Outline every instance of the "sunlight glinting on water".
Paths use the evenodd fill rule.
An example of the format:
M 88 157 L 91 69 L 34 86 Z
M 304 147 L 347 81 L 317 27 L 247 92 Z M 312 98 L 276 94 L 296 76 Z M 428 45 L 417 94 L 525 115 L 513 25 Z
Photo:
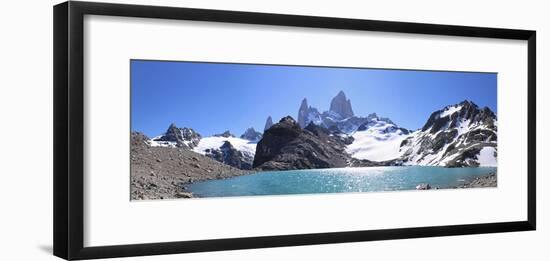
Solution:
M 434 188 L 451 188 L 461 185 L 467 180 L 471 180 L 478 176 L 496 172 L 496 168 L 453 168 L 412 166 L 410 167 L 377 167 L 297 170 L 261 172 L 222 180 L 213 180 L 188 184 L 189 190 L 199 197 L 213 197 L 259 195 L 303 194 L 320 193 L 367 192 L 383 191 L 412 190 L 419 184 L 428 183 Z

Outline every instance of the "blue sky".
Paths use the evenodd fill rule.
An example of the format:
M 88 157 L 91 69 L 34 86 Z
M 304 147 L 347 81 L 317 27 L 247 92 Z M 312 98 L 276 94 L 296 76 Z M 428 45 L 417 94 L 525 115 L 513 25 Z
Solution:
M 431 113 L 447 105 L 455 104 L 466 99 L 472 101 L 481 107 L 487 106 L 496 113 L 497 103 L 497 73 L 478 73 L 396 70 L 311 67 L 182 62 L 131 60 L 131 110 L 132 130 L 142 132 L 151 137 L 162 134 L 172 122 L 181 127 L 191 127 L 203 135 L 207 136 L 229 130 L 236 135 L 240 135 L 250 126 L 262 132 L 267 117 L 272 115 L 274 122 L 287 115 L 296 119 L 301 100 L 307 98 L 309 105 L 315 107 L 321 112 L 329 109 L 331 100 L 341 89 L 350 98 L 355 115 L 364 116 L 375 111 L 380 116 L 388 117 L 398 125 L 410 129 L 421 128 Z

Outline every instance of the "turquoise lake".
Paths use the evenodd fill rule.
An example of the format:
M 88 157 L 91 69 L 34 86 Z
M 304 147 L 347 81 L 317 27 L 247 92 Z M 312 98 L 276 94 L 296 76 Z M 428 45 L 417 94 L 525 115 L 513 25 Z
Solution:
M 452 168 L 417 166 L 403 166 L 401 167 L 375 167 L 353 168 L 317 169 L 282 171 L 267 171 L 225 179 L 204 181 L 185 185 L 186 189 L 197 197 L 216 197 L 239 196 L 266 195 L 302 194 L 325 193 L 364 192 L 410 190 L 415 190 L 416 186 L 422 183 L 428 183 L 431 187 L 448 188 L 458 186 L 470 181 L 476 177 L 496 172 L 496 168 L 492 167 L 466 168 Z

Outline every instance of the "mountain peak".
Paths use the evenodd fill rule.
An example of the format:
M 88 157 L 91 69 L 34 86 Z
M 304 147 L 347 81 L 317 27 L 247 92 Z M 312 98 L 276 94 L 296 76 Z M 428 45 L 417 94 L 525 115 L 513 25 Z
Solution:
M 164 134 L 166 136 L 172 136 L 175 138 L 176 136 L 181 135 L 181 132 L 185 132 L 194 133 L 194 130 L 190 128 L 179 128 L 175 123 L 171 123 L 167 129 Z
M 485 109 L 486 108 L 480 109 L 474 102 L 467 100 L 465 100 L 457 104 L 445 106 L 443 109 L 433 112 L 428 120 L 422 128 L 422 132 L 431 128 L 431 133 L 435 133 L 443 128 L 453 128 L 459 125 L 463 121 L 468 120 L 469 124 L 477 124 L 482 122 L 488 126 L 493 126 L 493 121 L 496 120 L 496 116 L 489 108 Z
M 279 123 L 283 123 L 296 124 L 296 121 L 290 116 L 286 116 L 282 118 L 281 119 L 279 122 Z
M 472 101 L 468 100 L 464 100 L 457 105 L 468 108 L 478 108 L 477 104 L 476 104 Z
M 167 132 L 174 129 L 177 129 L 177 127 L 175 123 L 171 123 L 168 128 L 167 131 Z
M 308 105 L 307 98 L 304 98 L 301 103 L 301 104 L 300 108 L 304 108 L 307 109 L 308 107 Z
M 234 135 L 228 130 L 224 131 L 223 133 L 215 134 L 212 136 L 219 137 L 223 137 L 227 138 L 231 137 L 235 137 L 235 135 Z
M 367 115 L 367 118 L 372 119 L 378 118 L 378 115 L 375 113 L 371 113 Z
M 472 101 L 468 100 L 464 100 L 458 104 L 461 105 L 470 105 L 475 107 L 479 107 Z
M 298 123 L 302 128 L 306 126 L 307 122 L 306 123 L 308 116 L 309 112 L 309 108 L 306 97 L 304 98 L 301 103 L 298 113 Z
M 163 142 L 167 143 L 163 145 L 179 147 L 184 148 L 192 148 L 198 145 L 198 143 L 202 136 L 191 128 L 181 128 L 177 127 L 175 123 L 171 123 L 166 132 L 162 135 L 153 139 L 153 141 Z
M 330 111 L 335 112 L 341 116 L 342 118 L 346 118 L 353 117 L 354 115 L 352 108 L 350 99 L 348 99 L 343 91 L 341 91 L 332 99 L 330 107 Z
M 470 100 L 465 100 L 458 103 L 446 106 L 432 113 L 427 121 L 420 131 L 403 141 L 400 146 L 403 153 L 402 158 L 407 162 L 417 165 L 434 165 L 452 167 L 464 167 L 491 166 L 496 165 L 497 149 L 497 120 L 496 115 L 487 107 L 481 108 Z
M 273 121 L 271 116 L 268 116 L 268 117 L 265 124 L 264 131 L 268 129 L 273 125 Z
M 245 139 L 251 141 L 258 141 L 262 138 L 262 134 L 261 133 L 256 131 L 253 127 L 251 127 L 247 129 L 246 130 L 240 137 L 241 139 Z

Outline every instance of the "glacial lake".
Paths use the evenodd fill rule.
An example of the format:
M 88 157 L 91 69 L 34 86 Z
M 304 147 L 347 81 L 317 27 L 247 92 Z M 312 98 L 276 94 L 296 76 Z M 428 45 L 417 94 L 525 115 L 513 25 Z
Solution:
M 239 196 L 270 195 L 329 193 L 358 192 L 392 191 L 403 190 L 415 190 L 417 185 L 427 182 L 432 188 L 450 188 L 464 184 L 477 177 L 497 172 L 497 168 L 493 167 L 463 168 L 452 168 L 417 166 L 402 166 L 400 167 L 374 167 L 352 168 L 317 169 L 282 171 L 267 171 L 225 179 L 204 181 L 184 185 L 187 191 L 192 192 L 195 197 L 216 197 Z

